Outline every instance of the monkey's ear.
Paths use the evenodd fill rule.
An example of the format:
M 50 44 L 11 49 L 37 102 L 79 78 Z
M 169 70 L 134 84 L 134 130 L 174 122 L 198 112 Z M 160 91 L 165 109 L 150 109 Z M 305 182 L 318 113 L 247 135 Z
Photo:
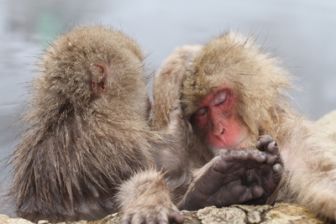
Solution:
M 105 93 L 106 92 L 107 84 L 106 86 L 108 71 L 109 73 L 107 64 L 101 63 L 95 63 L 90 65 L 91 77 L 91 90 L 93 94 L 94 95 L 99 96 Z

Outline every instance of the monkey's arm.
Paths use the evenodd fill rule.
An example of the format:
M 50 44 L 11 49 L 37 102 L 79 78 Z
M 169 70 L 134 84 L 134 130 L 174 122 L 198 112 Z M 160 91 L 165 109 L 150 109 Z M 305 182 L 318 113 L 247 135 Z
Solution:
M 219 156 L 217 156 L 198 171 L 194 180 L 184 197 L 179 204 L 179 209 L 195 210 L 207 206 L 214 205 L 219 207 L 242 203 L 255 204 L 262 204 L 266 202 L 275 190 L 281 179 L 282 168 L 282 164 L 276 143 L 270 136 L 262 136 L 257 145 L 258 149 L 239 149 L 225 150 L 221 151 Z
M 201 45 L 194 45 L 190 46 L 185 46 L 177 49 L 168 57 L 159 70 L 156 74 L 154 79 L 153 96 L 154 103 L 153 104 L 151 114 L 151 120 L 150 122 L 153 129 L 159 130 L 167 126 L 169 122 L 169 114 L 176 106 L 180 106 L 180 98 L 182 81 L 185 74 L 190 68 L 190 64 L 192 60 L 201 49 Z
M 122 222 L 123 224 L 148 223 L 164 223 L 168 224 L 171 220 L 177 223 L 183 223 L 183 217 L 171 200 L 170 193 L 167 185 L 162 174 L 153 170 L 147 170 L 149 171 L 144 171 L 137 174 L 121 185 L 120 190 L 117 196 L 123 215 Z
M 300 124 L 295 123 L 289 137 L 283 145 L 284 151 L 281 152 L 284 160 L 286 176 L 283 189 L 285 192 L 279 195 L 278 200 L 294 201 L 307 207 L 313 211 L 331 219 L 335 221 L 336 215 L 336 142 L 332 139 L 323 126 L 314 126 L 310 124 Z

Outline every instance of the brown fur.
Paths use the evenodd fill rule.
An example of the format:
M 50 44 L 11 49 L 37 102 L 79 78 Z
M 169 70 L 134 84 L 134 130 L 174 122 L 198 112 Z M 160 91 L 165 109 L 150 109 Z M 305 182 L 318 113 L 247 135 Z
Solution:
M 147 176 L 140 171 L 154 166 L 154 158 L 158 158 L 155 148 L 163 148 L 160 152 L 169 152 L 167 145 L 174 146 L 173 138 L 163 139 L 159 133 L 150 132 L 147 122 L 147 97 L 145 87 L 142 53 L 136 43 L 121 32 L 97 26 L 78 28 L 58 38 L 47 50 L 42 60 L 41 73 L 36 79 L 33 85 L 33 92 L 31 104 L 25 118 L 27 129 L 15 151 L 12 159 L 14 178 L 12 186 L 12 194 L 16 201 L 18 215 L 31 220 L 47 219 L 53 221 L 87 219 L 97 219 L 115 211 L 119 208 L 115 197 L 121 183 L 135 174 Z M 138 200 L 136 194 L 127 195 L 120 192 L 121 210 L 127 213 L 127 202 Z M 166 205 L 174 208 L 166 193 L 162 191 L 153 201 L 165 198 Z M 148 178 L 153 177 L 154 181 L 164 181 L 160 172 L 149 171 Z M 134 192 L 139 187 L 137 184 L 139 177 L 135 176 L 126 186 L 133 186 Z
M 161 130 L 167 127 L 170 122 L 171 111 L 174 111 L 181 104 L 181 94 L 182 82 L 188 72 L 191 72 L 192 66 L 191 66 L 195 56 L 199 53 L 202 48 L 202 45 L 189 45 L 176 49 L 163 63 L 161 67 L 154 77 L 153 100 L 150 124 L 152 129 L 157 130 Z M 198 146 L 203 144 L 194 135 L 190 135 L 187 131 L 184 135 L 186 139 L 186 145 L 189 145 L 186 150 L 189 159 L 188 164 L 193 167 L 199 167 L 211 159 L 212 155 L 208 151 L 200 150 L 194 154 L 194 150 L 202 147 L 193 147 L 192 145 Z M 189 127 L 185 126 L 185 128 L 192 129 Z M 185 182 L 191 181 L 190 179 Z
M 148 216 L 152 213 L 154 217 L 163 212 L 171 213 L 177 211 L 177 206 L 171 206 L 171 197 L 168 186 L 164 180 L 163 175 L 158 175 L 157 171 L 153 170 L 152 172 L 150 171 L 137 175 L 130 181 L 125 182 L 122 186 L 121 190 L 119 194 L 119 200 L 122 207 L 127 208 L 128 214 L 122 219 L 126 220 L 129 219 L 136 223 L 143 223 L 143 216 Z M 157 218 L 163 223 L 168 223 L 169 219 L 169 215 Z M 155 217 L 151 220 L 146 220 L 150 223 L 155 223 Z M 136 215 L 133 217 L 127 217 L 137 213 L 142 215 Z M 138 186 L 134 191 L 134 185 Z M 148 204 L 153 206 L 146 207 Z M 138 200 L 134 200 L 135 197 Z
M 324 116 L 315 123 L 315 128 L 313 129 L 319 130 L 319 132 L 327 137 L 333 139 L 331 140 L 336 142 L 336 111 L 333 111 Z
M 153 129 L 160 129 L 168 125 L 169 121 L 169 112 L 173 111 L 178 105 L 177 99 L 179 99 L 180 95 L 180 90 L 183 76 L 187 69 L 193 58 L 193 55 L 200 51 L 201 46 L 184 46 L 176 51 L 176 54 L 172 55 L 173 56 L 167 58 L 163 64 L 162 69 L 155 74 L 160 75 L 160 79 L 154 79 L 154 86 L 160 86 L 160 88 L 155 88 L 153 95 L 153 103 L 152 107 L 155 109 L 151 110 L 156 112 L 155 116 L 152 116 L 151 125 Z M 168 101 L 162 102 L 156 99 L 164 99 Z M 165 85 L 161 85 L 161 83 L 165 83 Z
M 174 95 L 176 101 L 181 102 L 184 115 L 187 121 L 196 110 L 201 99 L 207 95 L 215 88 L 224 84 L 233 89 L 238 96 L 238 107 L 239 115 L 248 129 L 250 138 L 244 144 L 254 146 L 258 136 L 265 134 L 271 134 L 278 142 L 285 166 L 285 172 L 278 197 L 278 201 L 293 201 L 308 207 L 315 212 L 331 219 L 336 219 L 336 142 L 330 136 L 335 136 L 336 130 L 325 122 L 321 121 L 314 125 L 304 119 L 293 110 L 290 105 L 287 91 L 290 86 L 290 75 L 281 67 L 276 59 L 264 53 L 256 46 L 251 38 L 245 38 L 235 33 L 227 33 L 209 42 L 195 55 L 194 50 L 188 53 L 194 57 L 191 64 L 182 57 L 179 50 L 175 51 L 164 65 L 161 71 L 172 71 L 167 73 L 159 73 L 156 77 L 154 91 L 160 91 L 163 85 L 168 86 L 169 77 L 179 76 L 182 83 L 171 87 L 170 92 L 181 92 L 178 96 Z M 205 147 L 196 144 L 188 149 L 193 164 L 204 164 L 204 157 L 200 152 L 207 151 Z M 154 98 L 158 105 L 173 101 L 157 94 Z M 156 117 L 156 112 L 159 108 L 154 107 L 153 117 Z M 159 111 L 160 117 L 154 118 L 160 121 L 163 112 Z M 168 108 L 172 105 L 167 105 L 160 108 Z M 323 134 L 325 130 L 329 134 Z M 335 118 L 330 119 L 333 123 Z M 171 63 L 176 61 L 180 63 Z

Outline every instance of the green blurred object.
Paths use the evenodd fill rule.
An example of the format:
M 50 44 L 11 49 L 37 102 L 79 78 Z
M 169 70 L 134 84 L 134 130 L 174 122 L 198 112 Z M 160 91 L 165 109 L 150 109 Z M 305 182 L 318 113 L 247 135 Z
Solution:
M 46 48 L 49 44 L 49 43 L 53 41 L 60 32 L 62 32 L 63 28 L 62 22 L 59 17 L 55 15 L 50 12 L 43 12 L 39 17 L 36 24 L 36 31 L 39 35 L 41 38 L 42 43 L 41 44 L 43 48 Z

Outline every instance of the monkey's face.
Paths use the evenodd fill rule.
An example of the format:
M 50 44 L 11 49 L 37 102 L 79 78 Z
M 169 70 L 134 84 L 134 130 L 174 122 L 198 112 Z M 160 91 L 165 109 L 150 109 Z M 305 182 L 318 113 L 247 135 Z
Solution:
M 181 102 L 185 117 L 189 118 L 192 117 L 192 121 L 195 132 L 200 134 L 203 141 L 212 149 L 246 147 L 254 145 L 259 135 L 263 133 L 263 130 L 268 130 L 268 134 L 276 135 L 277 131 L 276 123 L 280 119 L 278 104 L 287 111 L 286 103 L 281 104 L 286 97 L 286 91 L 289 85 L 287 72 L 278 66 L 277 60 L 262 52 L 254 43 L 250 38 L 245 38 L 238 34 L 234 33 L 228 33 L 211 41 L 203 47 L 199 54 L 194 58 L 193 63 L 183 82 Z
M 230 148 L 241 148 L 243 141 L 247 136 L 247 129 L 241 120 L 237 112 L 237 97 L 231 88 L 221 86 L 208 94 L 202 99 L 196 112 L 191 116 L 191 122 L 196 132 L 212 151 L 216 151 L 217 149 Z

